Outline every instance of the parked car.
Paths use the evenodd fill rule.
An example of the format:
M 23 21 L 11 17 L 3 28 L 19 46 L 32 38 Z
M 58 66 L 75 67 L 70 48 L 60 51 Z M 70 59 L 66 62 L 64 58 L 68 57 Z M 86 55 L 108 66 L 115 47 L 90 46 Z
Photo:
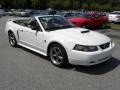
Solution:
M 7 12 L 8 17 L 9 16 L 13 16 L 14 14 L 14 12 L 10 10 Z
M 20 11 L 20 17 L 29 17 L 30 16 L 30 12 L 26 11 L 22 11 L 21 13 Z
M 10 16 L 16 16 L 16 13 L 19 11 L 15 9 L 8 9 L 7 11 L 7 15 Z
M 39 15 L 40 15 L 40 12 L 42 11 L 38 10 L 31 10 L 30 12 L 30 16 Z
M 39 15 L 55 15 L 57 12 L 57 10 L 43 10 L 45 11 L 41 11 Z
M 21 10 L 18 12 L 18 16 L 23 17 L 30 17 L 30 10 Z
M 20 9 L 14 11 L 14 16 L 23 17 L 29 17 L 30 16 L 30 12 L 31 11 Z
M 68 18 L 68 21 L 72 22 L 74 24 L 79 27 L 89 28 L 93 28 L 101 26 L 103 27 L 104 26 L 105 27 L 108 22 L 108 18 L 105 16 L 101 16 L 97 14 L 92 14 L 80 13 L 76 13 L 74 17 L 72 17 Z
M 108 16 L 109 22 L 120 22 L 120 11 L 116 11 L 109 13 Z
M 96 21 L 96 22 L 97 26 L 96 24 L 97 27 L 102 26 L 100 27 L 105 28 L 109 22 L 108 17 L 105 13 L 100 13 L 96 12 L 98 13 L 89 14 L 93 16 L 91 17 L 94 17 Z
M 67 12 L 63 11 L 65 12 L 57 12 L 56 16 L 57 15 L 60 15 L 66 18 L 73 16 L 73 13 Z
M 75 27 L 64 18 L 64 17 L 56 15 L 46 15 L 42 16 L 36 16 L 29 18 L 23 18 L 19 19 L 19 18 L 14 19 L 10 19 L 7 21 L 5 31 L 8 37 L 9 37 L 9 41 L 11 46 L 15 47 L 18 45 L 22 46 L 26 48 L 41 54 L 45 56 L 48 56 L 53 65 L 54 65 L 58 67 L 62 67 L 68 64 L 68 63 L 76 65 L 83 65 L 87 66 L 94 65 L 105 62 L 106 61 L 111 58 L 112 53 L 114 49 L 115 45 L 111 40 L 110 38 L 104 35 L 94 31 L 91 31 L 87 29 L 76 27 Z
M 21 9 L 15 9 L 13 12 L 14 16 L 20 16 Z

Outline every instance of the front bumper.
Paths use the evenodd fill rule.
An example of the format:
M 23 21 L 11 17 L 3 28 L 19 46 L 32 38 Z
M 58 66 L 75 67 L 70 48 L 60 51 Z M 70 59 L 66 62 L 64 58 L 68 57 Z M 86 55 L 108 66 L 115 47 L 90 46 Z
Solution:
M 89 66 L 94 65 L 105 62 L 106 61 L 111 58 L 115 45 L 114 42 L 110 47 L 104 50 L 100 50 L 95 52 L 85 52 L 77 51 L 73 50 L 71 54 L 71 57 L 68 57 L 69 61 L 70 64 L 79 65 Z

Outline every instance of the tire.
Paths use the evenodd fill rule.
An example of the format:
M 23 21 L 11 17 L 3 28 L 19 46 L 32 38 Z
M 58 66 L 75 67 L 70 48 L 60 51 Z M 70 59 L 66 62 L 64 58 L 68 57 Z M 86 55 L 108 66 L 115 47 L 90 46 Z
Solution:
M 10 32 L 8 35 L 10 45 L 13 47 L 17 47 L 17 41 L 14 34 L 12 33 L 14 32 Z
M 50 46 L 48 54 L 50 60 L 53 65 L 57 67 L 63 67 L 67 65 L 68 64 L 68 60 L 67 55 L 65 50 L 61 45 L 57 44 L 54 44 Z

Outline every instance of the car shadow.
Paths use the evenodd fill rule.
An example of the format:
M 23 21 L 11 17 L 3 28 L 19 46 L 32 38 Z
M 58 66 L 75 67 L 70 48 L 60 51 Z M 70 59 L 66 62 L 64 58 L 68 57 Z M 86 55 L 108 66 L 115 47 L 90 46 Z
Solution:
M 120 62 L 120 60 L 117 59 L 113 57 L 112 58 L 105 62 L 97 65 L 91 66 L 84 66 L 76 65 L 72 65 L 70 66 L 71 69 L 71 66 L 72 66 L 73 70 L 74 71 L 81 72 L 94 75 L 100 75 L 105 74 L 113 70 L 118 66 L 119 66 Z M 68 69 L 69 69 L 69 67 L 65 68 Z
M 92 66 L 88 66 L 74 65 L 68 65 L 63 68 L 60 69 L 70 70 L 77 71 L 77 72 L 81 72 L 94 75 L 101 75 L 109 72 L 113 70 L 118 66 L 119 66 L 120 62 L 120 60 L 119 60 L 114 57 L 112 57 L 112 58 L 105 62 L 97 65 Z M 43 59 L 49 61 L 48 57 L 46 57 L 42 55 L 32 51 L 23 47 L 19 46 L 19 47 L 25 51 L 30 53 Z

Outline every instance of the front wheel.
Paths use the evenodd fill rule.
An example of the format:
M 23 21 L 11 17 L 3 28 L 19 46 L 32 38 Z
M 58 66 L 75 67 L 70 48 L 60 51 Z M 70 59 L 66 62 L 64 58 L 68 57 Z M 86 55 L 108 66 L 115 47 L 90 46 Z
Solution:
M 53 44 L 53 46 L 52 44 L 49 50 L 49 58 L 53 65 L 57 66 L 58 67 L 63 67 L 68 64 L 68 62 L 67 55 L 65 50 L 61 45 L 57 44 Z
M 12 47 L 17 47 L 17 42 L 14 34 L 11 32 L 11 34 L 10 32 L 8 36 L 9 38 L 9 42 Z

